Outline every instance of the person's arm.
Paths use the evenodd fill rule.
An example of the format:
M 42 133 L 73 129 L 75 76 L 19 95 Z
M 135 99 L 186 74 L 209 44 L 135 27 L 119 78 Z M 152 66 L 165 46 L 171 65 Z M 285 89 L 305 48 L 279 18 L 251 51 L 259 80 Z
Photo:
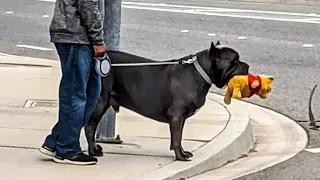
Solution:
M 79 4 L 78 8 L 82 22 L 81 23 L 86 27 L 87 33 L 92 44 L 95 45 L 104 45 L 103 30 L 103 13 L 105 12 L 101 12 L 100 9 L 101 8 L 99 2 L 101 0 L 79 0 Z

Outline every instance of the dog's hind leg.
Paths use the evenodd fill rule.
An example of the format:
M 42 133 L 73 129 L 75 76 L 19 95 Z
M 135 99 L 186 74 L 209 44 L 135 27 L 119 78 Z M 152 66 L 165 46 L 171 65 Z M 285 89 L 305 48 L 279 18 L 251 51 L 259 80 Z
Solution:
M 99 123 L 103 115 L 109 107 L 108 98 L 101 96 L 89 120 L 88 125 L 84 127 L 86 137 L 88 144 L 88 149 L 89 155 L 94 156 L 103 156 L 102 148 L 100 145 L 96 145 L 95 138 L 96 130 Z

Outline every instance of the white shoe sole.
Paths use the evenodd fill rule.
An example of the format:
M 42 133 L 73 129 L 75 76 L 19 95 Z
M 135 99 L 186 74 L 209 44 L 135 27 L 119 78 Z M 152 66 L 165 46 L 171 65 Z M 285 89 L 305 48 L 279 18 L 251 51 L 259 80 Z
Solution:
M 55 157 L 54 156 L 53 161 L 55 161 L 57 163 L 66 164 L 81 165 L 93 165 L 97 163 L 96 161 L 86 162 L 81 162 L 73 161 L 66 159 L 64 159 L 62 160 Z
M 38 150 L 41 152 L 41 153 L 45 155 L 50 157 L 54 157 L 54 153 L 42 147 Z

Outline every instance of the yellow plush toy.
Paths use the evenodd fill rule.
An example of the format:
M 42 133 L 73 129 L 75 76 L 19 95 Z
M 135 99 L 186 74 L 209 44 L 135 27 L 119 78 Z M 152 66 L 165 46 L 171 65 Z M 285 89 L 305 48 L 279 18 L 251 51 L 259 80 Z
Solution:
M 262 75 L 254 75 L 248 74 L 250 75 L 244 75 L 234 76 L 228 83 L 226 93 L 224 98 L 224 102 L 227 104 L 231 104 L 231 98 L 240 99 L 245 98 L 249 98 L 255 94 L 259 96 L 260 98 L 265 99 L 272 88 L 272 83 L 274 79 L 274 76 Z

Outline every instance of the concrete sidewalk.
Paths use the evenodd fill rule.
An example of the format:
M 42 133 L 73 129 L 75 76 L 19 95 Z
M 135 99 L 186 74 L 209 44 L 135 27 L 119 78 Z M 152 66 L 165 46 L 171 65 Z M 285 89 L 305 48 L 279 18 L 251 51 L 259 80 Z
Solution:
M 307 136 L 304 130 L 292 120 L 275 112 L 242 101 L 234 100 L 231 106 L 224 106 L 222 96 L 210 93 L 208 94 L 205 106 L 196 114 L 187 120 L 182 143 L 185 149 L 193 152 L 194 156 L 191 161 L 187 162 L 174 161 L 174 153 L 169 150 L 170 139 L 169 128 L 167 124 L 158 123 L 126 109 L 122 107 L 117 115 L 117 132 L 125 142 L 120 145 L 102 144 L 105 155 L 99 158 L 98 166 L 83 167 L 57 164 L 51 160 L 39 153 L 38 149 L 56 121 L 57 113 L 56 97 L 60 74 L 58 62 L 47 60 L 0 54 L 0 155 L 4 160 L 0 162 L 0 180 L 19 179 L 59 179 L 64 180 L 72 177 L 82 180 L 90 178 L 106 178 L 114 180 L 175 180 L 183 178 L 198 180 L 224 179 L 228 180 L 254 172 L 287 160 L 301 151 L 305 146 L 308 140 Z M 87 145 L 83 131 L 80 140 L 82 149 L 87 151 Z
M 293 120 L 283 115 L 271 110 L 246 102 L 235 100 L 234 103 L 241 104 L 243 108 L 245 108 L 249 111 L 249 116 L 253 131 L 255 142 L 253 150 L 245 158 L 241 158 L 220 168 L 212 170 L 191 178 L 187 180 L 228 180 L 240 178 L 241 179 L 246 179 L 246 175 L 251 174 L 283 162 L 293 157 L 303 150 L 306 146 L 308 141 L 308 136 L 305 130 Z M 219 101 L 219 99 L 222 99 L 221 96 L 215 96 L 213 100 Z M 277 177 L 266 175 L 266 177 L 273 179 Z
M 122 107 L 117 115 L 117 134 L 120 134 L 124 141 L 123 145 L 110 145 L 102 144 L 105 153 L 104 157 L 99 158 L 98 166 L 82 167 L 57 164 L 41 155 L 38 150 L 44 139 L 56 122 L 57 113 L 56 102 L 58 84 L 60 76 L 59 64 L 54 61 L 0 54 L 0 80 L 1 84 L 0 93 L 0 156 L 5 159 L 0 162 L 1 173 L 0 179 L 68 179 L 72 177 L 79 179 L 95 178 L 122 179 L 174 179 L 196 175 L 208 170 L 222 166 L 230 160 L 236 159 L 243 154 L 248 153 L 253 144 L 253 135 L 247 114 L 225 107 L 219 102 L 208 99 L 204 107 L 186 122 L 183 138 L 184 149 L 193 152 L 194 156 L 190 162 L 180 162 L 174 161 L 174 151 L 169 151 L 170 137 L 168 125 L 152 121 Z M 83 131 L 80 140 L 83 150 L 87 150 L 87 145 Z

